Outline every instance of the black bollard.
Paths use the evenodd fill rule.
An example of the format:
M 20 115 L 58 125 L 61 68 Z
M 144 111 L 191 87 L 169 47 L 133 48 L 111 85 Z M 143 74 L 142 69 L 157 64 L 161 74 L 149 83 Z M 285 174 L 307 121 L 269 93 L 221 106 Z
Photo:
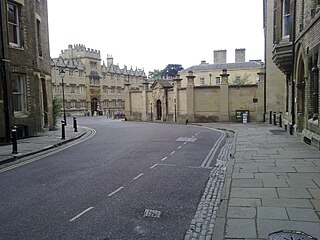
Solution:
M 276 112 L 274 112 L 273 115 L 273 124 L 276 125 Z
M 63 120 L 61 121 L 62 127 L 62 135 L 61 139 L 64 140 L 65 138 L 65 121 Z
M 280 112 L 279 115 L 279 126 L 282 127 L 282 112 Z
M 15 126 L 12 126 L 11 130 L 12 142 L 12 154 L 16 154 L 18 153 L 17 146 L 17 126 L 13 125 Z
M 269 124 L 272 124 L 272 111 L 268 112 L 270 113 L 269 116 Z
M 74 132 L 78 132 L 77 127 L 77 121 L 75 115 L 73 118 L 73 124 Z

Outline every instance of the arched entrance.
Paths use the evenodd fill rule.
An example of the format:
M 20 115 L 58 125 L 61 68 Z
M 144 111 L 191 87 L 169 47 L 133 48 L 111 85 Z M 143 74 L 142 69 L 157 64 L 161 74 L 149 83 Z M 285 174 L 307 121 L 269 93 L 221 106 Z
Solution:
M 297 84 L 297 131 L 301 132 L 304 128 L 305 123 L 304 119 L 305 113 L 305 72 L 304 63 L 301 57 L 298 64 L 298 72 L 297 77 L 298 75 Z
M 93 99 L 92 97 L 91 104 L 91 113 L 93 117 L 96 113 L 97 114 L 99 103 L 98 99 L 95 97 Z
M 162 104 L 160 100 L 157 100 L 156 104 L 157 116 L 157 120 L 161 120 L 162 118 Z

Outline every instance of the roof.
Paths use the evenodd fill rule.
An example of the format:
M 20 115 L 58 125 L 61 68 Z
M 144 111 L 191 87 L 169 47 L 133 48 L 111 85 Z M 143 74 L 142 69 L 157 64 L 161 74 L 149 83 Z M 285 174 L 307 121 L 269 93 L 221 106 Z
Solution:
M 166 88 L 171 88 L 174 86 L 169 82 L 171 81 L 166 80 L 162 80 L 162 79 L 160 80 L 155 80 L 152 85 L 151 88 L 155 87 L 157 84 L 158 83 L 161 87 Z
M 261 67 L 261 63 L 255 61 L 252 61 L 248 62 L 234 63 L 216 64 L 203 64 L 195 65 L 186 69 L 179 71 L 180 73 L 184 73 L 190 71 L 203 71 L 214 70 L 225 69 L 229 70 L 234 69 L 255 68 L 259 68 Z

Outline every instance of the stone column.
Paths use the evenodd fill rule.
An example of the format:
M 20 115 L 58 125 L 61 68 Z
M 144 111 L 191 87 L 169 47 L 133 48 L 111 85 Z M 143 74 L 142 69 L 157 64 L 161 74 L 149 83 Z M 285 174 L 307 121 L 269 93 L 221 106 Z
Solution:
M 132 119 L 131 118 L 131 98 L 129 88 L 131 84 L 127 82 L 128 83 L 124 83 L 124 87 L 125 103 L 125 115 L 128 120 Z
M 174 87 L 174 98 L 175 96 L 174 103 L 174 116 L 173 120 L 176 122 L 178 122 L 180 109 L 180 102 L 179 89 L 181 88 L 181 84 L 182 78 L 181 80 L 180 75 L 176 75 L 176 78 L 172 80 L 175 82 Z
M 194 76 L 192 71 L 189 71 L 187 77 L 187 90 L 186 88 L 187 94 L 187 118 L 188 122 L 194 122 L 195 101 L 194 90 L 194 80 L 195 76 Z
M 219 101 L 219 109 L 220 121 L 224 122 L 228 122 L 229 120 L 229 87 L 228 80 L 229 74 L 227 73 L 227 69 L 223 69 L 222 72 L 222 74 L 220 74 L 221 78 Z
M 147 105 L 148 107 L 147 98 L 147 92 L 149 83 L 146 81 L 145 81 L 141 84 L 143 85 L 142 90 L 142 107 L 141 105 L 142 111 L 142 121 L 147 121 L 147 110 L 148 112 Z

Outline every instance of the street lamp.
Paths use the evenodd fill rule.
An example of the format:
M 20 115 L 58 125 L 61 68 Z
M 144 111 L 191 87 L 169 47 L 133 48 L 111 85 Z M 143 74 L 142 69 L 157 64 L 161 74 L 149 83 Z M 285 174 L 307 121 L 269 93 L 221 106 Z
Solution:
M 65 103 L 64 88 L 64 78 L 63 80 L 65 73 L 65 72 L 62 68 L 59 72 L 59 75 L 62 79 L 62 99 L 63 113 L 63 117 L 65 126 L 67 125 L 66 116 L 65 107 Z
M 150 101 L 150 105 L 151 113 L 151 121 L 153 121 L 152 110 L 152 101 Z
M 174 102 L 174 121 L 177 122 L 177 118 L 176 109 L 176 97 L 173 98 Z

